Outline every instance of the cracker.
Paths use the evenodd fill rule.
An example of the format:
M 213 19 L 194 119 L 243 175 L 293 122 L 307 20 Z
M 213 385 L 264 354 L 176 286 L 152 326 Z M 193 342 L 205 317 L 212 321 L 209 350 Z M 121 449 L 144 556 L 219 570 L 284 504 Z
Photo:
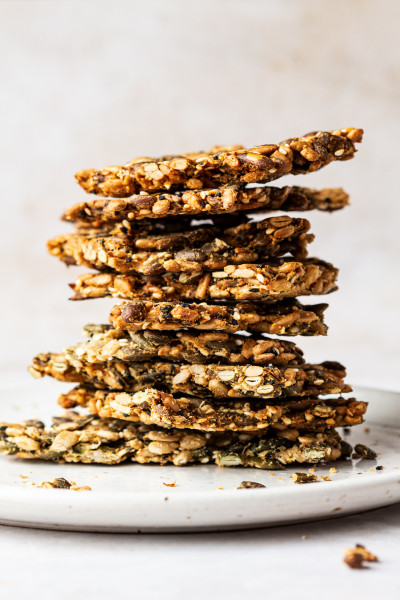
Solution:
M 216 433 L 174 429 L 170 430 L 122 420 L 97 418 L 93 416 L 83 417 L 71 411 L 63 417 L 56 418 L 54 426 L 47 428 L 37 420 L 34 425 L 23 423 L 18 424 L 0 423 L 0 453 L 25 459 L 38 459 L 58 462 L 116 464 L 126 461 L 132 461 L 144 464 L 148 463 L 184 465 L 190 463 L 215 463 L 220 466 L 240 466 L 267 469 L 281 468 L 292 463 L 315 463 L 337 460 L 342 454 L 340 436 L 333 429 L 317 433 L 303 432 L 293 441 L 291 430 L 282 430 L 272 436 L 230 432 Z
M 64 349 L 65 354 L 75 359 L 90 363 L 102 363 L 111 359 L 131 362 L 146 361 L 154 358 L 171 362 L 198 363 L 220 362 L 226 364 L 300 365 L 304 363 L 303 352 L 292 342 L 259 336 L 248 336 L 218 332 L 178 331 L 174 332 L 146 330 L 137 332 L 116 330 L 109 325 L 88 324 L 84 330 L 89 339 Z
M 296 300 L 289 300 L 263 305 L 240 303 L 234 306 L 202 303 L 170 302 L 157 302 L 146 300 L 132 302 L 124 302 L 111 308 L 110 321 L 116 329 L 122 329 L 132 331 L 153 329 L 158 330 L 178 329 L 187 327 L 196 329 L 222 331 L 230 333 L 240 331 L 259 332 L 278 335 L 326 335 L 327 328 L 323 321 L 323 314 L 327 304 L 303 305 Z
M 230 397 L 237 398 L 246 397 L 275 398 L 293 396 L 318 396 L 322 394 L 331 394 L 351 392 L 351 387 L 344 383 L 345 369 L 341 364 L 334 362 L 325 362 L 321 364 L 304 364 L 300 366 L 288 367 L 250 365 L 238 366 L 214 364 L 188 364 L 161 362 L 127 362 L 111 360 L 103 363 L 87 363 L 64 354 L 38 354 L 33 360 L 33 364 L 29 370 L 34 377 L 50 376 L 62 381 L 90 384 L 97 388 L 106 388 L 131 392 L 153 387 L 200 397 Z
M 76 175 L 76 180 L 86 192 L 112 197 L 128 197 L 141 191 L 154 192 L 163 190 L 194 189 L 217 187 L 230 183 L 243 183 L 269 182 L 287 174 L 305 174 L 318 170 L 335 160 L 348 160 L 354 156 L 356 142 L 361 142 L 363 130 L 354 128 L 347 128 L 329 132 L 313 132 L 302 137 L 289 139 L 277 144 L 267 144 L 247 149 L 237 147 L 214 148 L 207 152 L 154 158 L 138 158 L 123 166 L 110 167 L 100 170 L 91 169 L 79 171 Z
M 156 275 L 166 271 L 181 272 L 197 272 L 219 270 L 229 264 L 237 264 L 253 262 L 263 262 L 269 259 L 289 254 L 298 260 L 307 257 L 307 245 L 314 240 L 314 236 L 307 233 L 310 227 L 309 222 L 304 219 L 292 218 L 285 215 L 274 217 L 251 223 L 243 223 L 235 227 L 222 227 L 213 226 L 193 227 L 182 231 L 142 237 L 127 235 L 105 235 L 98 232 L 62 234 L 50 240 L 47 245 L 50 253 L 69 265 L 82 265 L 99 270 L 112 270 L 121 273 L 137 272 L 147 275 Z
M 263 431 L 269 429 L 293 429 L 293 440 L 299 435 L 298 430 L 323 431 L 330 427 L 352 426 L 362 423 L 367 406 L 366 402 L 358 402 L 353 398 L 349 399 L 339 398 L 326 400 L 315 398 L 289 398 L 280 404 L 266 404 L 263 400 L 248 399 L 244 401 L 203 399 L 196 397 L 174 395 L 151 388 L 135 393 L 118 392 L 105 390 L 95 390 L 86 386 L 78 386 L 69 392 L 60 396 L 58 402 L 64 408 L 83 407 L 91 413 L 102 417 L 124 419 L 130 421 L 156 425 L 167 428 L 190 429 L 205 431 Z
M 340 188 L 318 190 L 294 186 L 286 186 L 282 188 L 267 186 L 249 188 L 238 186 L 227 185 L 220 188 L 199 190 L 188 190 L 181 192 L 148 194 L 144 192 L 126 199 L 97 198 L 91 201 L 78 203 L 65 211 L 62 217 L 64 221 L 71 222 L 82 228 L 98 228 L 106 224 L 147 219 L 169 218 L 173 216 L 226 214 L 244 211 L 251 213 L 265 211 L 295 211 L 318 210 L 329 212 L 343 208 L 348 204 L 348 194 Z
M 270 303 L 286 298 L 313 295 L 325 295 L 337 290 L 336 282 L 338 271 L 332 264 L 314 258 L 301 261 L 284 261 L 271 264 L 251 264 L 228 265 L 221 270 L 210 273 L 195 272 L 165 273 L 149 278 L 137 275 L 106 273 L 97 274 L 87 273 L 79 276 L 70 286 L 75 293 L 71 300 L 82 300 L 109 296 L 130 300 L 142 299 L 165 300 L 204 300 L 233 302 L 242 301 L 260 301 Z

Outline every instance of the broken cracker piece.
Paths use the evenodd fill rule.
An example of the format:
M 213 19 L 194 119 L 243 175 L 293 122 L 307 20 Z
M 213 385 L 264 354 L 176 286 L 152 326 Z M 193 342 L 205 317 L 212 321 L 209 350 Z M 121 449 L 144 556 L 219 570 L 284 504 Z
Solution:
M 50 482 L 42 482 L 38 487 L 42 488 L 53 489 L 70 489 L 76 491 L 92 490 L 92 488 L 88 486 L 77 486 L 75 482 L 70 482 L 64 478 L 56 478 Z
M 344 561 L 348 567 L 354 569 L 360 569 L 365 568 L 364 562 L 378 562 L 377 556 L 368 551 L 364 546 L 360 544 L 356 544 L 355 548 L 345 550 Z
M 257 482 L 247 481 L 242 481 L 240 485 L 236 488 L 239 489 L 249 489 L 262 488 L 266 488 L 266 486 Z
M 291 475 L 290 480 L 291 478 L 294 483 L 300 484 L 316 482 L 318 480 L 317 476 L 311 473 L 300 472 L 296 472 Z
M 354 452 L 352 456 L 352 458 L 361 459 L 376 459 L 377 457 L 377 453 L 373 450 L 367 446 L 363 444 L 356 444 L 354 447 Z

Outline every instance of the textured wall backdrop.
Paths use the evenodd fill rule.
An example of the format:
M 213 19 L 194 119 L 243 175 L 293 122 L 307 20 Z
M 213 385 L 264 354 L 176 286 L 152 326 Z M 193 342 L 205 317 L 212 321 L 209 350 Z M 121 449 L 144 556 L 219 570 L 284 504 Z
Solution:
M 134 2 L 64 1 L 42 2 L 31 1 L 0 2 L 1 91 L 1 185 L 2 359 L 4 377 L 17 370 L 22 379 L 31 356 L 38 351 L 56 350 L 79 339 L 82 323 L 104 321 L 112 301 L 68 302 L 68 284 L 80 270 L 68 269 L 46 254 L 45 240 L 69 228 L 57 220 L 65 207 L 86 198 L 72 177 L 79 168 L 121 163 L 137 156 L 206 148 L 215 144 L 242 143 L 252 145 L 276 141 L 320 128 L 363 127 L 367 133 L 355 160 L 335 165 L 307 177 L 287 178 L 281 184 L 344 187 L 351 195 L 351 208 L 332 215 L 309 214 L 316 237 L 313 252 L 341 267 L 340 291 L 329 297 L 329 338 L 304 340 L 303 345 L 310 360 L 337 359 L 348 365 L 351 380 L 400 388 L 399 255 L 398 141 L 400 137 L 398 113 L 400 99 L 398 26 L 400 7 L 397 1 L 341 0 L 270 0 L 202 0 L 201 4 L 181 0 Z

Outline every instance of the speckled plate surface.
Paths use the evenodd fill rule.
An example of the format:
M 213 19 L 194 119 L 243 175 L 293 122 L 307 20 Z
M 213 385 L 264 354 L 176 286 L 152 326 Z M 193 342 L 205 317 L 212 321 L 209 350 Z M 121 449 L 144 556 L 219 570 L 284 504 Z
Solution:
M 400 394 L 358 387 L 354 393 L 361 400 L 370 401 L 367 421 L 344 438 L 351 443 L 364 443 L 378 452 L 378 460 L 342 461 L 314 469 L 320 481 L 306 485 L 296 485 L 289 478 L 294 471 L 308 471 L 304 466 L 278 471 L 236 468 L 219 468 L 212 465 L 188 466 L 184 467 L 125 464 L 115 466 L 59 464 L 23 460 L 0 456 L 0 524 L 53 529 L 122 532 L 198 531 L 250 528 L 340 516 L 400 502 Z M 55 413 L 54 398 L 62 391 L 58 382 L 33 382 L 29 387 L 4 385 L 1 389 L 0 420 L 17 421 L 38 416 L 42 418 Z M 93 490 L 78 492 L 69 490 L 43 489 L 35 486 L 61 476 L 81 486 L 90 486 Z M 265 489 L 236 490 L 243 479 L 265 484 Z M 333 464 L 339 472 L 330 474 L 329 469 Z M 322 480 L 321 475 L 330 477 L 331 481 Z M 165 485 L 176 481 L 175 488 Z M 385 469 L 375 470 L 381 464 Z

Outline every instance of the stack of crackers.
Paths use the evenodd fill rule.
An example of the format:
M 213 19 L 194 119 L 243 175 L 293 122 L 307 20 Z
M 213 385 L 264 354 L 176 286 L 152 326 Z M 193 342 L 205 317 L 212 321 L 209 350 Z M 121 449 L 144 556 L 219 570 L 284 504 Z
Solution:
M 274 144 L 245 149 L 241 146 L 212 148 L 209 152 L 137 159 L 122 167 L 80 171 L 75 177 L 84 190 L 98 197 L 66 210 L 62 219 L 75 225 L 75 232 L 59 236 L 47 242 L 50 253 L 69 265 L 83 265 L 95 271 L 79 276 L 72 286 L 74 301 L 109 296 L 123 300 L 111 309 L 109 324 L 85 326 L 87 339 L 58 353 L 38 354 L 29 370 L 36 377 L 48 375 L 62 381 L 73 382 L 78 385 L 58 399 L 67 412 L 48 429 L 39 421 L 1 425 L 0 450 L 7 454 L 58 461 L 114 464 L 125 461 L 182 465 L 213 462 L 221 466 L 245 466 L 271 469 L 294 463 L 317 463 L 347 457 L 352 449 L 342 441 L 335 428 L 361 424 L 367 404 L 341 395 L 352 391 L 344 381 L 345 368 L 337 362 L 307 363 L 292 337 L 327 335 L 324 312 L 328 304 L 304 304 L 297 297 L 326 295 L 336 290 L 337 270 L 331 263 L 307 255 L 313 238 L 308 220 L 292 214 L 311 210 L 334 211 L 348 205 L 348 195 L 341 189 L 316 190 L 303 187 L 274 187 L 266 184 L 286 174 L 310 174 L 333 161 L 351 160 L 362 137 L 361 129 L 349 128 L 331 132 L 316 132 Z

